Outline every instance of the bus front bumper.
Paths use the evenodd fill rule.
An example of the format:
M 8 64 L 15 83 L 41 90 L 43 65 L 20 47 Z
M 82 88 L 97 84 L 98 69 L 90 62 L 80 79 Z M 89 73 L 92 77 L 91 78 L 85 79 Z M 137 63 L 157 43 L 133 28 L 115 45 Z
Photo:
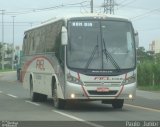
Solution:
M 108 91 L 97 91 L 97 90 L 99 86 L 90 87 L 82 85 L 75 84 L 73 83 L 67 82 L 65 90 L 66 91 L 65 94 L 65 99 L 73 99 L 77 100 L 79 99 L 86 100 L 84 99 L 93 100 L 97 100 L 114 99 L 134 99 L 136 95 L 136 83 L 126 84 L 128 85 L 122 85 L 118 87 L 108 87 Z

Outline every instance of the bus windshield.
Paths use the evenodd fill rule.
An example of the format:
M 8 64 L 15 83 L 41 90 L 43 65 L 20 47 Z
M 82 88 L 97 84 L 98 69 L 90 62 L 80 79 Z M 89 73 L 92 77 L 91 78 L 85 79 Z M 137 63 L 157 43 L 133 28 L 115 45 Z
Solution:
M 91 21 L 83 20 L 81 21 L 69 21 L 68 26 L 68 34 L 67 57 L 67 63 L 68 67 L 77 69 L 104 70 L 116 70 L 131 69 L 135 67 L 135 59 L 136 61 L 135 54 L 135 46 L 132 26 L 130 22 L 122 21 L 107 20 Z

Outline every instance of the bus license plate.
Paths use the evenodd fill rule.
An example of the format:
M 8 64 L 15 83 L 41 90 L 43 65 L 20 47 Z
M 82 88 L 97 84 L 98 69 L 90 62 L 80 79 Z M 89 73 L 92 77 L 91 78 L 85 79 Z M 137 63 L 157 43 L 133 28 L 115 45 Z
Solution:
M 98 89 L 97 87 L 97 92 L 109 92 L 109 88 L 99 87 Z

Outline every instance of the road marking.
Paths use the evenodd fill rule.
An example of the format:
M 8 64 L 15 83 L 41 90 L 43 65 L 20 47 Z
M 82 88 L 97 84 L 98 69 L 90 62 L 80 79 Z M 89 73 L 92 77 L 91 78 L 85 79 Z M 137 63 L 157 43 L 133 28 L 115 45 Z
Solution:
M 15 80 L 11 80 L 13 81 L 6 81 L 4 82 L 11 83 L 17 83 L 17 81 Z
M 28 101 L 24 101 L 27 103 L 28 103 L 32 104 L 36 106 L 40 106 L 40 104 L 34 102 Z
M 153 109 L 140 106 L 132 105 L 128 104 L 124 104 L 124 105 L 129 106 L 135 108 L 139 108 L 140 109 L 152 111 L 156 112 L 160 112 L 160 110 L 156 109 Z
M 91 122 L 89 122 L 80 118 L 76 117 L 72 115 L 67 114 L 59 111 L 53 110 L 52 111 L 54 112 L 62 115 L 68 117 L 77 121 L 79 121 L 92 126 L 95 127 L 105 127 Z
M 9 96 L 13 98 L 19 98 L 17 96 L 10 94 L 6 94 Z

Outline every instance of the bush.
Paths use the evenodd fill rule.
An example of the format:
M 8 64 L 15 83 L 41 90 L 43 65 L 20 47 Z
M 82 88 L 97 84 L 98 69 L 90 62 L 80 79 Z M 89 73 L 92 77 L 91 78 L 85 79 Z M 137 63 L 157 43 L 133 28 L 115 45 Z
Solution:
M 138 86 L 151 86 L 160 85 L 160 64 L 156 63 L 158 64 L 156 64 L 150 61 L 145 61 L 145 62 L 138 64 L 137 70 L 137 74 Z
M 159 85 L 160 87 L 160 64 L 155 64 L 153 68 L 154 76 L 154 80 L 155 84 L 152 85 Z

